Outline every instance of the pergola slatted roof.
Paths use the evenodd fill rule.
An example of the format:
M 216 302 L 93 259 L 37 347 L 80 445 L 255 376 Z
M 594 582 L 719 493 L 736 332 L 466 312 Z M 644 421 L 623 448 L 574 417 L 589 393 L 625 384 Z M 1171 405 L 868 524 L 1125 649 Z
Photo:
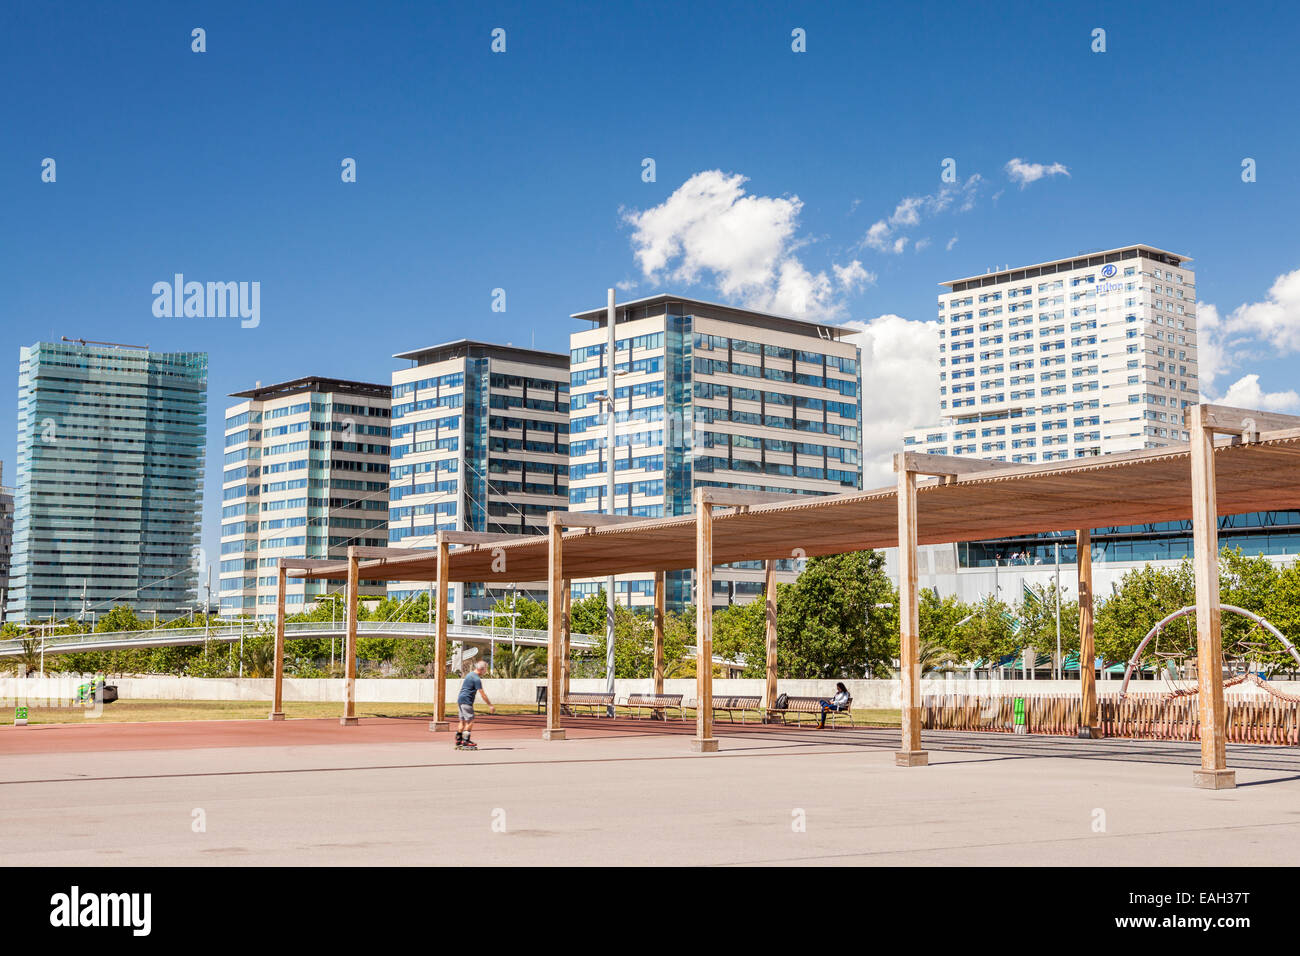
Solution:
M 1106 527 L 1191 519 L 1192 484 L 1189 446 L 1180 446 L 1086 459 L 1056 465 L 1004 466 L 918 484 L 918 544 L 946 543 L 1069 529 Z M 820 497 L 800 496 L 717 514 L 713 520 L 713 556 L 716 564 L 788 558 L 797 547 L 808 557 L 898 545 L 899 531 L 896 487 Z M 563 538 L 565 577 L 577 579 L 624 573 L 679 570 L 695 567 L 696 518 L 684 516 L 636 521 L 567 531 Z M 1215 446 L 1219 515 L 1300 507 L 1300 427 L 1265 432 L 1257 441 L 1220 439 Z M 450 552 L 448 580 L 499 583 L 546 580 L 548 569 L 548 543 L 545 535 L 526 535 L 461 546 Z M 436 550 L 366 549 L 360 572 L 366 579 L 435 580 L 438 572 Z M 308 578 L 346 578 L 346 561 L 289 573 Z
M 1091 528 L 1191 519 L 1196 602 L 1197 666 L 1202 760 L 1192 780 L 1197 787 L 1220 789 L 1236 786 L 1226 763 L 1219 554 L 1216 515 L 1289 509 L 1300 505 L 1300 417 L 1203 404 L 1184 409 L 1189 445 L 1034 466 L 1002 466 L 988 461 L 905 452 L 894 455 L 897 488 L 822 497 L 805 497 L 696 486 L 691 516 L 649 520 L 589 513 L 551 512 L 545 536 L 528 537 L 455 531 L 437 531 L 435 550 L 350 547 L 346 563 L 279 559 L 273 719 L 284 719 L 282 700 L 286 576 L 348 579 L 344 725 L 354 725 L 359 578 L 437 581 L 437 606 L 447 607 L 449 581 L 495 582 L 546 581 L 549 598 L 545 740 L 565 740 L 562 715 L 569 689 L 570 580 L 622 573 L 655 572 L 654 688 L 663 693 L 665 571 L 693 568 L 698 594 L 710 595 L 715 565 L 765 559 L 766 710 L 770 718 L 777 701 L 777 595 L 773 560 L 797 554 L 817 556 L 898 545 L 900 745 L 896 765 L 916 768 L 929 762 L 922 744 L 918 545 L 1075 529 L 1081 660 L 1095 656 Z M 712 667 L 696 667 L 696 753 L 714 752 Z M 447 614 L 436 615 L 434 731 L 446 730 Z M 1080 669 L 1079 736 L 1094 740 L 1102 732 L 1094 674 L 1091 667 Z M 713 602 L 696 602 L 697 657 L 712 661 Z

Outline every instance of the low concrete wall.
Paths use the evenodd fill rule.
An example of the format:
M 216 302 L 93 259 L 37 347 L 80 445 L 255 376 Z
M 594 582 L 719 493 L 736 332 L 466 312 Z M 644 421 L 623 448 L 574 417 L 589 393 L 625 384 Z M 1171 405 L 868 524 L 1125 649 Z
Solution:
M 161 676 L 157 677 L 112 679 L 122 699 L 271 701 L 272 679 L 209 679 Z M 922 680 L 921 694 L 1034 695 L 1078 693 L 1077 680 Z M 359 703 L 433 703 L 433 681 L 425 679 L 357 679 L 355 688 Z M 70 698 L 86 677 L 0 678 L 0 701 Z M 900 704 L 897 680 L 851 680 L 845 682 L 858 708 L 897 708 Z M 284 679 L 285 701 L 342 702 L 344 683 L 341 679 Z M 486 678 L 484 688 L 494 703 L 509 705 L 534 705 L 540 679 L 507 680 Z M 778 691 L 793 696 L 829 697 L 836 691 L 834 680 L 780 680 Z M 760 679 L 714 679 L 715 695 L 762 695 L 765 683 Z M 665 680 L 665 692 L 694 700 L 696 687 L 694 678 Z M 616 680 L 616 696 L 652 691 L 652 680 Z M 573 679 L 571 689 L 576 692 L 604 692 L 605 679 Z M 1132 692 L 1166 692 L 1170 686 L 1163 681 L 1136 681 L 1129 686 Z M 1118 693 L 1121 680 L 1106 680 L 1097 683 L 1099 694 Z M 1300 693 L 1300 683 L 1276 681 L 1271 684 L 1283 692 Z M 460 685 L 459 678 L 447 681 L 447 700 L 454 700 Z M 1255 688 L 1231 688 L 1230 693 L 1259 693 Z

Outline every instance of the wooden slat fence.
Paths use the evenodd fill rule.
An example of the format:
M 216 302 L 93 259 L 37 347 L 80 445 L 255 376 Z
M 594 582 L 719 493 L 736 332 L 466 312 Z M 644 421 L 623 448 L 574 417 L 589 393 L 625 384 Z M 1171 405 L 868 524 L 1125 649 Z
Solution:
M 1199 741 L 1199 708 L 1196 696 L 1171 697 L 1166 694 L 1132 694 L 1122 701 L 1113 696 L 1099 698 L 1101 730 L 1106 737 Z M 1226 738 L 1229 742 L 1286 745 L 1300 745 L 1300 702 L 1270 695 L 1246 697 L 1230 694 L 1226 699 Z M 1014 696 L 936 695 L 921 698 L 922 728 L 933 730 L 953 730 L 1010 733 L 1014 731 Z M 1080 725 L 1081 699 L 1076 695 L 1025 695 L 1027 732 L 1034 734 L 1073 736 Z

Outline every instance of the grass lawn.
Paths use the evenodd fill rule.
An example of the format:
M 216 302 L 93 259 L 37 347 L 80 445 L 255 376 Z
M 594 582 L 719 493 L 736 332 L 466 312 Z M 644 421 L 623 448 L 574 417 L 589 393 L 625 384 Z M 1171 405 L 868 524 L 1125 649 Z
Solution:
M 102 716 L 92 717 L 83 708 L 29 708 L 29 724 L 252 719 L 266 719 L 270 709 L 269 701 L 120 700 L 104 706 Z M 419 703 L 358 703 L 355 709 L 359 717 L 413 717 L 432 718 L 432 705 Z M 341 702 L 284 702 L 286 718 L 337 718 L 342 712 Z M 853 709 L 856 726 L 898 727 L 900 719 L 898 710 L 880 709 Z M 536 714 L 536 707 L 529 705 L 504 705 L 497 708 L 497 714 Z M 726 726 L 725 717 L 720 723 L 715 719 L 716 726 Z M 6 714 L 6 723 L 12 720 L 12 714 Z M 449 714 L 454 712 L 454 707 L 449 707 Z

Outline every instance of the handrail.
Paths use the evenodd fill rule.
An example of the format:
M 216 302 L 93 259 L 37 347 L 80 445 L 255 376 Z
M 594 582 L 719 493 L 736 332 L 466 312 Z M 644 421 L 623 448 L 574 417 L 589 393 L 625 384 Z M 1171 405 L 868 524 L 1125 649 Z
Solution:
M 124 631 L 75 633 L 44 637 L 43 647 L 47 653 L 112 644 L 144 647 L 199 643 L 207 640 L 234 641 L 257 634 L 262 623 L 245 622 L 239 625 L 224 625 L 208 627 L 158 628 Z M 545 630 L 474 625 L 448 625 L 448 639 L 486 638 L 498 641 L 515 640 L 527 643 L 545 643 L 549 636 Z M 420 622 L 390 622 L 358 621 L 357 632 L 359 636 L 434 637 L 433 625 Z M 345 624 L 325 622 L 292 622 L 285 625 L 286 640 L 317 635 L 345 634 Z M 0 657 L 22 652 L 25 641 L 21 639 L 0 640 Z M 599 640 L 595 635 L 573 633 L 570 640 L 581 646 Z

